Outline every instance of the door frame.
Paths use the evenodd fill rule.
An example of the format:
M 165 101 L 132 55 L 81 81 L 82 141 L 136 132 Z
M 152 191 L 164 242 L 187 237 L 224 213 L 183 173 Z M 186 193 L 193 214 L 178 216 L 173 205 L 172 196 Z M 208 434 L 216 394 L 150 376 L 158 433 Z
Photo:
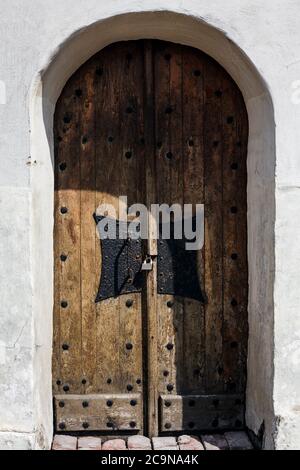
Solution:
M 33 288 L 33 307 L 35 338 L 36 344 L 43 344 L 43 348 L 34 359 L 34 370 L 35 392 L 41 412 L 37 419 L 43 430 L 44 441 L 50 443 L 52 432 L 52 413 L 51 370 L 53 287 L 53 224 L 48 222 L 53 220 L 53 138 L 52 123 L 56 101 L 65 83 L 75 70 L 92 55 L 109 43 L 130 39 L 155 38 L 199 48 L 212 57 L 224 67 L 236 82 L 243 94 L 248 113 L 249 123 L 248 164 L 248 250 L 249 272 L 249 334 L 246 418 L 248 426 L 257 437 L 264 421 L 264 446 L 271 449 L 274 445 L 273 434 L 275 423 L 273 402 L 274 310 L 274 272 L 275 182 L 275 129 L 272 99 L 265 82 L 243 51 L 235 44 L 227 40 L 227 32 L 217 30 L 212 26 L 189 15 L 172 12 L 142 12 L 113 16 L 100 21 L 71 35 L 60 47 L 57 53 L 53 54 L 52 44 L 43 68 L 34 79 L 30 92 L 31 160 L 38 163 L 32 166 L 31 179 L 32 199 L 33 203 L 31 216 L 32 226 L 31 244 L 34 248 L 32 264 Z M 264 356 L 264 367 L 260 368 L 257 360 Z M 176 28 L 170 29 L 170 24 L 176 24 Z

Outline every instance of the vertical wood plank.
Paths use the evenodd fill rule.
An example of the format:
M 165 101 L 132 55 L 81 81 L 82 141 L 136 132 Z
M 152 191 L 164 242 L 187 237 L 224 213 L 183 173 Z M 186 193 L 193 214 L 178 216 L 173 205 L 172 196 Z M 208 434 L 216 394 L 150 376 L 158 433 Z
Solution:
M 148 418 L 147 429 L 149 437 L 157 436 L 158 432 L 158 396 L 157 379 L 158 357 L 157 334 L 158 336 L 157 311 L 157 262 L 155 258 L 153 260 L 153 269 L 147 274 L 146 287 L 147 327 L 146 326 L 147 341 L 144 347 L 146 348 L 148 372 L 147 377 L 147 416 Z M 145 128 L 145 146 L 146 144 L 145 156 L 146 205 L 149 211 L 152 204 L 156 203 L 156 184 L 155 180 L 156 168 L 156 163 L 154 157 L 154 104 L 153 63 L 153 53 L 151 41 L 145 41 L 144 48 L 144 66 L 145 94 L 144 98 Z M 157 246 L 153 231 L 155 227 L 150 219 L 149 227 L 148 250 L 149 254 L 154 255 L 157 253 Z
M 82 67 L 82 85 L 80 89 L 76 90 L 77 98 L 81 104 L 81 144 L 80 167 L 80 176 L 81 192 L 80 196 L 81 254 L 80 265 L 81 273 L 81 295 L 82 323 L 81 327 L 82 355 L 81 357 L 82 365 L 81 393 L 91 393 L 95 391 L 96 357 L 96 309 L 95 302 L 98 280 L 96 276 L 95 251 L 100 248 L 96 245 L 96 235 L 95 224 L 93 218 L 93 213 L 95 210 L 95 179 L 96 175 L 95 148 L 95 75 L 93 61 Z
M 121 124 L 119 94 L 121 87 L 121 79 L 119 65 L 121 50 L 113 45 L 100 52 L 95 69 L 96 79 L 96 121 L 95 125 L 96 129 L 96 204 L 97 210 L 101 204 L 110 204 L 115 210 L 115 217 L 119 217 L 118 198 L 120 194 L 120 174 L 123 146 L 120 140 Z M 120 297 L 103 300 L 96 304 L 97 316 L 97 392 L 118 393 L 123 387 L 120 376 L 120 349 L 123 342 L 120 336 Z M 96 265 L 98 269 L 97 276 L 100 281 L 101 266 L 103 262 L 100 242 L 98 238 L 96 252 Z M 108 215 L 114 217 L 113 213 Z
M 204 109 L 204 134 L 205 176 L 205 291 L 207 299 L 207 304 L 205 308 L 205 340 L 206 362 L 206 393 L 217 393 L 222 391 L 223 386 L 222 328 L 223 324 L 223 293 L 222 262 L 223 244 L 221 227 L 223 218 L 222 207 L 222 110 L 219 93 L 222 82 L 220 74 L 216 70 L 216 65 L 211 59 L 205 61 L 204 78 L 205 96 Z
M 240 146 L 247 138 L 247 116 L 242 98 L 231 78 L 224 74 L 222 90 L 222 102 L 223 114 L 222 118 L 223 132 L 223 236 L 224 243 L 223 250 L 223 275 L 224 297 L 223 313 L 224 317 L 223 336 L 224 384 L 226 392 L 243 392 L 245 384 L 245 352 L 247 333 L 247 228 L 246 173 L 246 166 L 245 149 Z
M 182 121 L 182 50 L 181 46 L 168 43 L 156 42 L 154 61 L 155 65 L 155 123 L 157 151 L 156 155 L 157 165 L 157 199 L 159 204 L 178 204 L 183 205 L 183 186 Z M 175 393 L 182 388 L 183 352 L 183 322 L 184 304 L 183 299 L 165 294 L 157 294 L 157 309 L 159 317 L 159 334 L 158 338 L 159 364 L 159 393 Z
M 204 63 L 205 57 L 200 51 L 184 47 L 183 52 L 183 137 L 183 158 L 184 166 L 183 170 L 184 186 L 184 204 L 192 204 L 194 209 L 196 204 L 204 204 L 204 137 L 203 133 L 204 119 L 204 98 L 203 94 L 204 72 Z M 182 374 L 185 392 L 191 393 L 196 390 L 200 392 L 205 390 L 205 325 L 204 304 L 192 299 L 184 299 L 184 343 L 183 347 L 184 359 Z M 196 253 L 201 291 L 204 292 L 204 247 Z
M 60 375 L 59 379 L 64 391 L 76 392 L 80 391 L 81 365 L 81 346 L 80 263 L 80 145 L 77 128 L 80 124 L 80 118 L 81 106 L 76 97 L 75 91 L 81 87 L 81 76 L 71 78 L 65 93 L 58 102 L 55 117 L 57 124 L 57 142 L 58 142 L 56 159 L 55 218 L 55 237 L 58 241 L 58 248 L 55 252 L 56 256 L 55 263 L 55 289 L 59 294 L 55 296 L 54 314 L 55 318 L 55 330 L 59 327 L 59 344 L 55 344 L 59 349 Z M 62 262 L 61 255 L 65 255 L 66 259 Z
M 143 129 L 144 114 L 143 109 L 143 42 L 129 42 L 122 45 L 122 54 L 119 60 L 120 88 L 118 95 L 120 106 L 120 132 L 119 137 L 122 148 L 121 165 L 119 170 L 120 182 L 120 196 L 127 196 L 128 207 L 135 203 L 144 202 L 140 200 L 146 189 L 142 188 L 143 182 L 140 178 L 144 158 Z M 134 392 L 143 392 L 142 335 L 142 316 L 141 293 L 127 295 L 122 295 L 119 300 L 120 318 L 120 375 L 123 391 L 129 393 L 131 387 Z M 126 304 L 128 299 L 134 302 L 129 309 Z M 128 113 L 129 109 L 133 111 Z

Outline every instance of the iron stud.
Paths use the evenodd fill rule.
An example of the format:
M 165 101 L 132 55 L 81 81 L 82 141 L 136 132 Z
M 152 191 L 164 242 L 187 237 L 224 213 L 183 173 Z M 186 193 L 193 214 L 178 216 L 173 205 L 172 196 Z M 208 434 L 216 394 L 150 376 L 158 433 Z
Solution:
M 59 168 L 61 172 L 62 170 L 62 172 L 66 170 L 67 164 L 64 162 L 63 162 L 59 164 Z

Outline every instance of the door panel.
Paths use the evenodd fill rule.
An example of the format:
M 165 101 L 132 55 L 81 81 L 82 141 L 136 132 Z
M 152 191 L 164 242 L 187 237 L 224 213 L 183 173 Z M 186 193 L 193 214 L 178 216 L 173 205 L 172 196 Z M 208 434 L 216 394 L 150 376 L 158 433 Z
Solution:
M 245 107 L 240 91 L 225 71 L 213 60 L 198 50 L 161 41 L 146 40 L 119 43 L 108 46 L 85 63 L 68 81 L 58 101 L 55 116 L 55 282 L 53 360 L 53 391 L 55 399 L 56 426 L 58 430 L 147 433 L 151 435 L 168 432 L 239 428 L 243 426 L 247 347 L 247 230 L 246 167 L 248 125 Z M 116 286 L 119 269 L 128 269 L 119 260 L 119 248 L 112 246 L 113 257 L 104 249 L 105 243 L 98 238 L 94 215 L 103 215 L 99 208 L 102 203 L 115 206 L 115 219 L 123 219 L 119 209 L 119 196 L 128 196 L 128 206 L 134 203 L 185 204 L 205 204 L 205 243 L 203 249 L 186 255 L 196 262 L 199 287 L 203 296 L 192 295 L 188 289 L 180 289 L 186 280 L 178 268 L 179 251 L 172 251 L 173 261 L 168 264 L 163 246 L 152 237 L 143 246 L 143 252 L 152 255 L 153 269 L 143 276 L 140 291 L 127 293 L 117 292 L 114 297 L 97 298 L 101 274 Z M 160 276 L 175 276 L 181 296 L 168 293 Z
M 55 220 L 55 285 L 56 296 L 54 316 L 55 328 L 54 394 L 68 393 L 65 399 L 66 409 L 73 410 L 78 406 L 76 425 L 72 424 L 72 430 L 83 430 L 83 424 L 88 423 L 90 430 L 113 431 L 118 428 L 124 430 L 124 416 L 116 417 L 116 400 L 112 398 L 113 406 L 109 407 L 103 397 L 123 394 L 127 405 L 132 412 L 132 419 L 126 421 L 128 430 L 143 430 L 143 422 L 135 419 L 137 408 L 143 409 L 142 333 L 141 294 L 137 293 L 111 298 L 95 303 L 99 285 L 102 263 L 100 245 L 93 216 L 100 204 L 107 203 L 115 207 L 117 219 L 119 215 L 118 197 L 122 195 L 128 196 L 128 204 L 141 200 L 140 194 L 144 193 L 139 175 L 144 152 L 143 135 L 143 64 L 142 43 L 131 43 L 108 47 L 83 66 L 68 83 L 57 105 L 55 118 L 56 124 L 56 197 Z M 98 413 L 108 418 L 103 429 L 103 420 L 86 420 L 87 413 L 91 407 L 83 408 L 82 403 L 87 400 L 86 395 L 99 394 Z M 57 426 L 64 425 L 66 430 L 70 428 L 67 421 L 60 421 L 61 411 L 57 405 Z M 68 299 L 68 308 L 58 308 L 62 298 Z M 132 392 L 139 395 L 135 405 L 130 405 Z M 73 400 L 71 408 L 67 406 L 68 396 Z M 67 214 L 61 214 L 62 205 L 68 209 Z M 63 263 L 60 257 L 64 252 L 68 257 Z M 132 301 L 132 306 L 126 307 L 127 300 Z M 82 398 L 74 401 L 73 396 Z M 55 402 L 61 402 L 61 395 Z

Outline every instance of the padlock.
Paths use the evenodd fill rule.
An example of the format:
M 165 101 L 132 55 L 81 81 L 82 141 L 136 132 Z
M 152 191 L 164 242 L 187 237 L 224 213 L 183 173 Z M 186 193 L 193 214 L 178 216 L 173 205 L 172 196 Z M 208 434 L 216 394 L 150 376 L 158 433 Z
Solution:
M 151 256 L 147 255 L 145 259 L 142 264 L 141 269 L 141 270 L 150 271 L 152 270 L 153 266 L 153 262 Z

